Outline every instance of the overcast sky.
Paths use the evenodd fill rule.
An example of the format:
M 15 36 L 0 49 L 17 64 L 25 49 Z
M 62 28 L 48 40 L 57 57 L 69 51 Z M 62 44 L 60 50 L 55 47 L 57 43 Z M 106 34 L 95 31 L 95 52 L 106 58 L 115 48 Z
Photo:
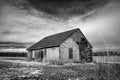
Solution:
M 119 45 L 120 43 L 120 1 L 118 0 L 27 0 L 0 0 L 0 41 L 19 42 L 28 42 L 26 43 L 32 42 L 36 42 L 43 38 L 44 37 L 53 34 L 76 28 L 80 28 L 89 41 L 95 48 L 100 46 L 105 47 L 104 42 L 105 44 L 114 45 Z

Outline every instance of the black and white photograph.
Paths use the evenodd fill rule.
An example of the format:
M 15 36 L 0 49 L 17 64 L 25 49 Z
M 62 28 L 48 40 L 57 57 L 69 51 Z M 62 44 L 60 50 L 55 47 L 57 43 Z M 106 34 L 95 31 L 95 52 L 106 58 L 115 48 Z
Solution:
M 0 80 L 120 80 L 120 0 L 0 0 Z

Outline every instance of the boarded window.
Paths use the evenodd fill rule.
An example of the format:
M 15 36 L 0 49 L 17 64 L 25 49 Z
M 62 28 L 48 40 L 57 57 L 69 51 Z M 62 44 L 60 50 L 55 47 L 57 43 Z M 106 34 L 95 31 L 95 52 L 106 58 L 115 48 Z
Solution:
M 73 49 L 71 48 L 69 48 L 69 59 L 73 59 Z

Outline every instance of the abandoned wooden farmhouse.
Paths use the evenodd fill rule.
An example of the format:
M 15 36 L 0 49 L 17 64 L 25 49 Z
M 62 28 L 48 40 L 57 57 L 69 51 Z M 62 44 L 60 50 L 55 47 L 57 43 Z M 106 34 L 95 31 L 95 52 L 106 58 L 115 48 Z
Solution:
M 50 61 L 54 61 L 71 62 L 77 61 L 80 62 L 91 62 L 92 60 L 92 46 L 83 34 L 79 28 L 78 28 L 76 29 L 75 29 L 63 32 L 49 36 L 48 36 L 44 38 L 38 42 L 34 44 L 28 48 L 27 47 L 28 55 L 28 59 L 31 60 L 36 60 L 36 61 L 38 60 L 42 62 Z

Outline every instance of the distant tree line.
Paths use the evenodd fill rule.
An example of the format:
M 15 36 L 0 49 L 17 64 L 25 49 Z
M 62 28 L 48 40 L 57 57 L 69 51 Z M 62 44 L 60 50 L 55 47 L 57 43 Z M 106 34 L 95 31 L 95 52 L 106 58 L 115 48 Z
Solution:
M 27 52 L 0 52 L 0 57 L 27 57 Z
M 103 51 L 99 52 L 93 52 L 93 56 L 120 56 L 120 52 L 118 51 L 106 51 L 102 52 Z
M 27 52 L 0 52 L 0 57 L 27 57 Z M 120 56 L 120 52 L 118 51 L 107 51 L 109 52 L 106 51 L 102 52 L 104 51 L 99 52 L 101 51 L 97 52 L 93 52 L 93 54 L 91 55 L 96 56 Z

